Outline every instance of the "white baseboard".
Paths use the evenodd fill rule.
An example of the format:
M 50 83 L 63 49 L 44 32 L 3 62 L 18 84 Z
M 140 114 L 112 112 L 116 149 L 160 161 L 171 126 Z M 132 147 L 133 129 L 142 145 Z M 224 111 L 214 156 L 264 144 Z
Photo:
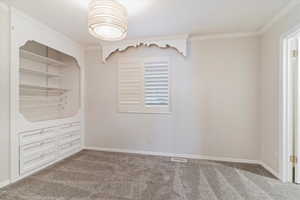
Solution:
M 157 152 L 147 151 L 129 150 L 125 149 L 109 148 L 89 147 L 86 147 L 83 149 L 90 150 L 100 151 L 109 152 L 128 153 L 132 154 L 149 155 L 156 156 L 171 157 L 175 157 L 193 159 L 203 160 L 218 161 L 227 162 L 238 163 L 255 164 L 260 165 L 268 171 L 273 175 L 280 180 L 280 177 L 278 173 L 272 168 L 263 162 L 262 161 L 245 159 L 236 158 L 222 157 L 208 156 L 204 155 L 186 154 L 181 154 L 167 153 Z
M 278 179 L 281 180 L 281 179 L 278 172 L 277 172 L 272 168 L 268 165 L 261 161 L 260 162 L 259 164 L 268 171 L 274 176 Z
M 0 188 L 2 188 L 10 184 L 10 180 L 8 180 L 0 182 Z
M 83 149 L 90 150 L 100 151 L 109 152 L 128 153 L 133 154 L 150 155 L 154 156 L 173 157 L 185 158 L 192 159 L 204 160 L 219 161 L 227 162 L 242 163 L 255 164 L 259 164 L 260 166 L 260 162 L 256 160 L 241 159 L 237 158 L 222 157 L 208 156 L 204 155 L 186 154 L 165 153 L 159 152 L 146 151 L 132 150 L 123 149 L 109 148 L 89 147 L 86 147 Z
M 129 154 L 151 155 L 153 156 L 174 157 L 203 160 L 218 161 L 228 162 L 239 163 L 255 164 L 260 165 L 263 167 L 273 175 L 280 180 L 280 177 L 278 173 L 272 168 L 263 162 L 261 161 L 244 159 L 234 158 L 222 157 L 208 156 L 204 155 L 186 154 L 163 153 L 161 152 L 142 151 L 132 150 L 123 149 L 109 148 L 89 147 L 82 148 L 86 150 L 91 150 L 107 152 L 130 153 Z M 2 188 L 10 184 L 10 180 L 8 180 L 0 182 L 0 188 Z

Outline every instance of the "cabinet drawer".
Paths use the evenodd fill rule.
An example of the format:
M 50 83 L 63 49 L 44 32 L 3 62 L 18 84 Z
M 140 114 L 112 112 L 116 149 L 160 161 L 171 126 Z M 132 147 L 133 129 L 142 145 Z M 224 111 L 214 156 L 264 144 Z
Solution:
M 22 174 L 27 173 L 34 170 L 38 169 L 54 161 L 56 161 L 55 160 L 57 156 L 57 151 L 55 148 L 42 152 L 38 153 L 28 156 L 21 157 L 20 162 L 20 173 Z
M 72 142 L 72 141 L 77 140 L 81 138 L 80 133 L 79 131 L 76 131 L 72 132 L 65 134 L 60 138 L 59 143 L 61 145 Z
M 81 146 L 81 141 L 82 140 L 79 139 L 75 140 L 71 142 L 61 145 L 60 146 L 60 156 L 65 157 L 71 154 L 72 154 L 77 151 L 80 150 Z
M 20 145 L 25 145 L 33 143 L 42 141 L 49 138 L 54 137 L 57 133 L 57 129 L 53 128 L 48 128 L 50 129 L 42 129 L 28 132 L 22 133 L 20 135 Z
M 76 131 L 80 131 L 80 126 L 75 126 L 69 125 L 67 126 L 62 126 L 60 129 L 60 133 L 62 134 Z
M 39 142 L 33 143 L 26 145 L 21 146 L 20 149 L 20 154 L 23 156 L 27 156 L 32 154 L 36 154 L 44 151 L 50 149 L 56 148 L 56 140 L 55 138 L 51 138 L 51 139 L 44 140 Z

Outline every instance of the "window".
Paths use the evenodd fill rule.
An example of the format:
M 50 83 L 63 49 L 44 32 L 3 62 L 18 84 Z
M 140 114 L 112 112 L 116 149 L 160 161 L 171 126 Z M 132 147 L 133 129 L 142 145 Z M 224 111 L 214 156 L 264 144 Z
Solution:
M 166 113 L 170 112 L 170 72 L 169 59 L 165 57 L 161 57 L 157 58 L 143 58 L 139 59 L 133 58 L 127 58 L 119 60 L 119 111 L 122 112 L 150 113 Z

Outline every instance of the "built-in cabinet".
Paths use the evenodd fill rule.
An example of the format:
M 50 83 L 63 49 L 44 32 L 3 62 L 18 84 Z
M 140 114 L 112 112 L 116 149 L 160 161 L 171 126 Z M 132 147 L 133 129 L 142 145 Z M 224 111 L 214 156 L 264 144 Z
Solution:
M 41 129 L 30 131 L 23 132 L 19 134 L 20 148 L 20 176 L 25 174 L 48 166 L 48 165 L 65 158 L 77 152 L 81 149 L 81 141 L 80 122 L 75 122 L 77 123 L 72 123 L 54 127 Z
M 84 89 L 83 58 L 83 52 L 80 45 L 61 34 L 57 32 L 12 7 L 11 12 L 11 105 L 11 181 L 13 182 L 21 179 L 48 166 L 68 157 L 82 150 L 83 142 L 84 119 L 83 116 L 84 108 L 83 87 Z

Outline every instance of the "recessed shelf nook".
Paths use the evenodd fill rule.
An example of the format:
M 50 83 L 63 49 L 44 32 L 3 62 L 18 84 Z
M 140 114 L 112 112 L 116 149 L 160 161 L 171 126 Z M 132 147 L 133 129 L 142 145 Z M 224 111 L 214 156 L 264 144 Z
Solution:
M 20 48 L 19 79 L 19 104 L 20 112 L 28 121 L 33 122 L 58 119 L 69 117 L 77 113 L 79 108 L 80 88 L 80 80 L 79 82 L 80 72 L 79 67 L 75 59 L 65 54 L 33 41 L 30 41 Z

